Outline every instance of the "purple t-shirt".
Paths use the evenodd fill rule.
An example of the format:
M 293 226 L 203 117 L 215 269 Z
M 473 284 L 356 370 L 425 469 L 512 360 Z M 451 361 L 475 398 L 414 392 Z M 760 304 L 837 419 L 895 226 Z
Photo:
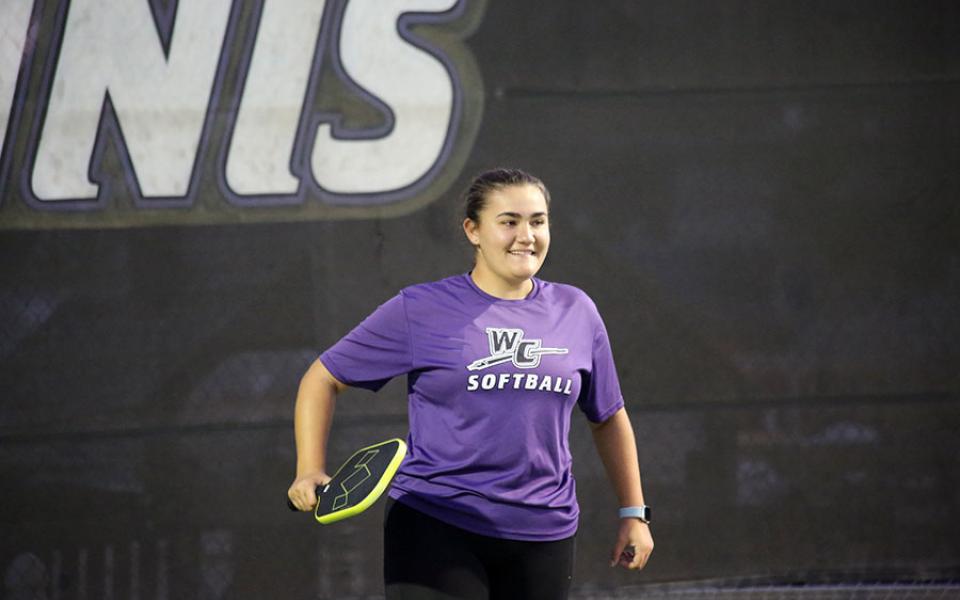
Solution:
M 579 514 L 568 441 L 572 407 L 576 402 L 591 422 L 603 422 L 624 405 L 606 330 L 594 303 L 578 288 L 534 279 L 533 291 L 522 300 L 503 300 L 485 293 L 465 274 L 403 289 L 319 357 L 328 370 L 344 384 L 376 390 L 397 375 L 408 374 L 409 412 L 408 454 L 393 482 L 389 496 L 442 521 L 479 534 L 508 539 L 544 541 L 562 539 L 575 534 Z

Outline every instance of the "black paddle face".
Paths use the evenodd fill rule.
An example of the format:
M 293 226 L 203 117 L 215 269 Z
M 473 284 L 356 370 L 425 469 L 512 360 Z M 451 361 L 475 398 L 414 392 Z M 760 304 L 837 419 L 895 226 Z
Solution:
M 400 448 L 400 440 L 391 441 L 366 448 L 355 453 L 348 461 L 343 464 L 333 478 L 322 490 L 316 510 L 317 517 L 336 512 L 348 510 L 363 501 L 375 490 Z

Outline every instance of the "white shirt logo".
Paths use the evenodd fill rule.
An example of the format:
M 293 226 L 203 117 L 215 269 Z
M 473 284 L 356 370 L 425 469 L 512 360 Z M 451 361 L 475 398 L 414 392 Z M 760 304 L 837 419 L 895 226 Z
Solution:
M 510 361 L 517 368 L 531 369 L 539 366 L 542 354 L 561 355 L 569 353 L 567 348 L 543 348 L 541 339 L 524 339 L 524 333 L 523 329 L 507 328 L 486 328 L 489 343 L 490 355 L 475 361 L 468 365 L 467 369 L 471 371 L 481 370 Z

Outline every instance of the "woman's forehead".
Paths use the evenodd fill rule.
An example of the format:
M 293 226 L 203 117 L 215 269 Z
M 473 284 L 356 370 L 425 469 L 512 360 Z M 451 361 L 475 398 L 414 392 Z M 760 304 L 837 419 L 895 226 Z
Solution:
M 488 193 L 483 211 L 495 215 L 506 212 L 527 215 L 539 213 L 546 214 L 548 210 L 547 203 L 540 189 L 533 185 L 526 184 L 522 185 L 513 185 L 493 190 Z

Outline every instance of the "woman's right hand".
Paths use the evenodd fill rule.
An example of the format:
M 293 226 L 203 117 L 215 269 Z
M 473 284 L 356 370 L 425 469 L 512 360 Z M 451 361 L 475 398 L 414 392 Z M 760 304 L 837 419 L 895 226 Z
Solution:
M 332 479 L 325 472 L 319 471 L 320 472 L 308 473 L 299 477 L 294 481 L 288 490 L 288 497 L 294 506 L 301 511 L 312 511 L 317 504 L 316 487 L 325 485 Z

